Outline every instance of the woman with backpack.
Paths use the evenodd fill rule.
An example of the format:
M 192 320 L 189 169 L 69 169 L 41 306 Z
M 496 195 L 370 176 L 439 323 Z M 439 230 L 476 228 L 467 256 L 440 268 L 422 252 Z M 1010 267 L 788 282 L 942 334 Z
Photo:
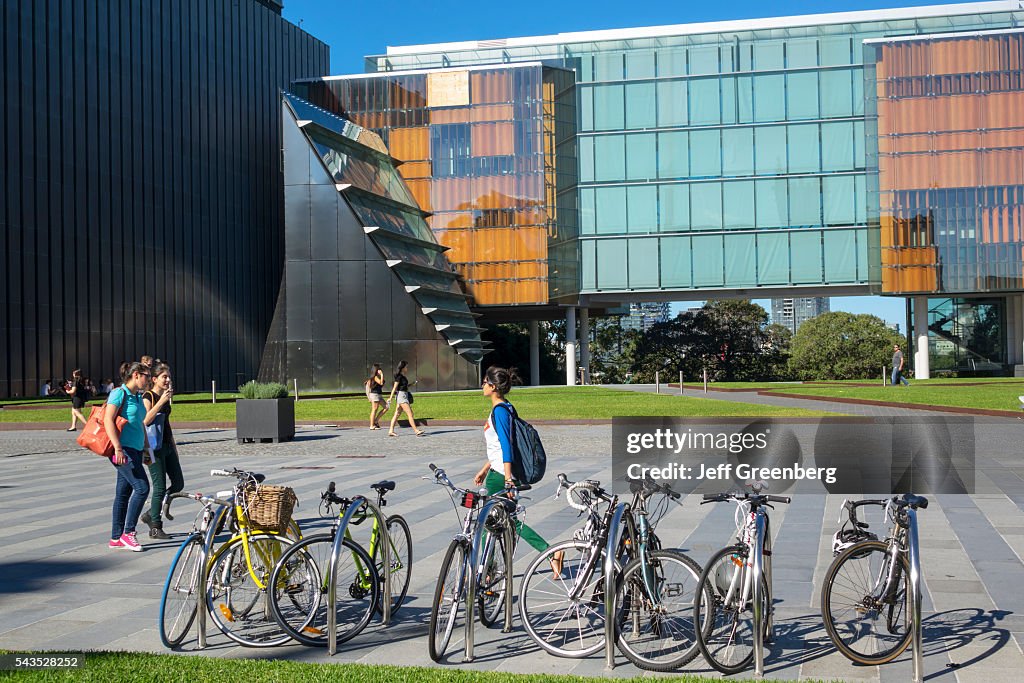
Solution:
M 384 381 L 384 376 L 382 368 L 379 363 L 374 363 L 372 373 L 365 383 L 366 394 L 368 399 L 371 404 L 370 424 L 369 430 L 380 430 L 379 419 L 388 411 L 389 403 L 382 401 L 382 393 Z
M 513 409 L 506 397 L 519 378 L 515 368 L 501 368 L 492 366 L 487 369 L 482 385 L 483 395 L 491 400 L 491 412 L 484 426 L 487 460 L 474 479 L 476 486 L 485 486 L 488 496 L 504 490 L 510 491 L 516 488 L 512 473 L 514 453 L 511 441 L 513 428 Z M 517 530 L 521 538 L 538 551 L 543 552 L 550 545 L 529 526 L 517 521 Z M 564 553 L 558 553 L 552 556 L 553 569 L 559 574 Z

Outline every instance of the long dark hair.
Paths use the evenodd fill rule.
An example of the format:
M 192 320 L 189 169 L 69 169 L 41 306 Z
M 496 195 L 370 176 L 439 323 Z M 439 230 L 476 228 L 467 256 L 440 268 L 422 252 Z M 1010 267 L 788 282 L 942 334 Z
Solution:
M 398 365 L 396 370 L 395 375 L 396 380 L 401 375 L 403 370 L 408 366 L 408 362 L 405 360 L 401 360 Z
M 513 384 L 521 383 L 516 368 L 512 367 L 506 369 L 496 366 L 490 366 L 485 373 L 485 380 L 494 387 L 495 391 L 504 398 L 512 389 Z
M 382 372 L 382 368 L 381 364 L 377 363 L 372 363 L 372 369 L 370 377 L 367 379 L 374 380 L 379 372 Z

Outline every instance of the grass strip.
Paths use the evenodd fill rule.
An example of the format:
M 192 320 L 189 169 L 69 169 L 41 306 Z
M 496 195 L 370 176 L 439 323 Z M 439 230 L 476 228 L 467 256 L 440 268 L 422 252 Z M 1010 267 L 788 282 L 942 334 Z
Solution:
M 845 387 L 809 386 L 790 387 L 772 390 L 794 395 L 834 398 L 862 399 L 895 403 L 949 407 L 1019 411 L 1021 403 L 1018 397 L 1024 394 L 1024 385 L 1004 382 L 979 385 L 955 385 L 912 381 L 910 386 Z

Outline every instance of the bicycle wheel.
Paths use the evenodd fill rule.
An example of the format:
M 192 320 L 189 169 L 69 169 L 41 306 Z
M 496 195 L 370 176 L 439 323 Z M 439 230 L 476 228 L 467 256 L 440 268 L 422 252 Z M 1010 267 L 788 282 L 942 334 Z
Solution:
M 429 655 L 433 661 L 440 662 L 450 642 L 457 620 L 458 613 L 466 588 L 468 561 L 467 545 L 454 539 L 450 544 L 441 565 L 439 577 L 435 589 L 430 619 L 430 630 L 428 640 Z
M 242 537 L 238 537 L 217 550 L 211 561 L 206 591 L 206 605 L 216 626 L 231 640 L 250 647 L 269 647 L 282 644 L 289 640 L 289 635 L 282 630 L 273 617 L 269 593 L 267 589 L 273 568 L 292 542 L 283 536 L 271 534 L 256 533 L 248 537 L 248 561 Z
M 501 533 L 488 533 L 488 537 L 483 555 L 482 569 L 478 574 L 477 599 L 480 622 L 487 627 L 492 627 L 498 622 L 504 606 L 506 592 L 505 551 L 505 539 Z
M 171 564 L 162 594 L 159 621 L 161 641 L 167 648 L 175 648 L 181 644 L 188 632 L 196 616 L 198 603 L 200 574 L 204 560 L 203 541 L 199 534 L 192 534 L 184 542 L 178 550 Z
M 275 588 L 271 598 L 273 618 L 288 636 L 307 646 L 328 646 L 328 576 L 335 538 L 330 534 L 320 534 L 306 538 L 288 548 L 274 568 L 270 581 Z M 348 538 L 342 540 L 342 550 L 337 560 L 336 598 L 336 637 L 339 644 L 348 640 L 360 633 L 370 621 L 374 607 L 380 599 L 380 586 L 377 574 L 369 568 L 375 566 L 364 548 Z
M 531 563 L 522 580 L 519 601 L 520 616 L 527 632 L 535 642 L 548 652 L 560 657 L 579 658 L 590 656 L 603 648 L 605 643 L 604 574 L 604 553 L 584 541 L 568 540 L 549 547 Z M 561 572 L 556 575 L 551 566 L 552 555 L 560 551 L 564 551 Z
M 380 550 L 380 543 L 374 544 L 373 560 L 381 582 L 381 595 L 383 595 L 383 580 L 390 580 L 391 606 L 392 617 L 402 605 L 407 594 L 411 576 L 412 562 L 412 539 L 408 524 L 400 515 L 394 515 L 386 519 L 387 528 L 391 543 L 390 550 L 391 569 L 386 572 L 383 566 L 383 554 Z M 377 612 L 383 612 L 379 601 L 376 605 Z
M 748 570 L 746 566 L 747 548 L 743 544 L 722 549 L 712 557 L 701 574 L 699 591 L 694 602 L 694 622 L 703 626 L 697 632 L 699 649 L 709 664 L 718 671 L 727 674 L 734 674 L 748 667 L 753 660 L 753 605 L 750 586 L 744 591 L 744 581 Z M 768 607 L 769 588 L 766 579 L 762 575 L 761 586 L 762 605 L 765 625 L 769 622 Z
M 908 564 L 904 555 L 900 553 L 895 588 L 889 596 L 882 595 L 890 562 L 887 543 L 880 541 L 863 541 L 848 548 L 836 557 L 826 573 L 821 598 L 823 620 L 829 636 L 840 652 L 852 661 L 866 665 L 879 665 L 893 660 L 906 650 L 912 637 L 908 599 L 910 592 Z
M 671 671 L 691 661 L 699 652 L 693 610 L 697 588 L 700 583 L 701 567 L 685 554 L 675 550 L 660 550 L 647 554 L 646 563 L 636 558 L 624 568 L 618 585 L 616 602 L 617 644 L 620 651 L 639 668 L 655 671 Z

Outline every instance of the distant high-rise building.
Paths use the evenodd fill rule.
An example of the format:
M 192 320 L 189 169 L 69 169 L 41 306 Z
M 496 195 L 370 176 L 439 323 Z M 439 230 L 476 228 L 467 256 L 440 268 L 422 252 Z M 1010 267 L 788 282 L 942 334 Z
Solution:
M 655 303 L 648 302 L 644 303 L 631 303 L 629 308 L 630 313 L 622 318 L 621 324 L 623 329 L 631 329 L 641 331 L 646 331 L 656 323 L 667 322 L 670 318 L 670 304 L 666 302 Z
M 801 325 L 806 321 L 817 316 L 830 311 L 830 301 L 828 297 L 815 297 L 811 298 L 772 298 L 772 322 L 786 327 L 795 334 Z

